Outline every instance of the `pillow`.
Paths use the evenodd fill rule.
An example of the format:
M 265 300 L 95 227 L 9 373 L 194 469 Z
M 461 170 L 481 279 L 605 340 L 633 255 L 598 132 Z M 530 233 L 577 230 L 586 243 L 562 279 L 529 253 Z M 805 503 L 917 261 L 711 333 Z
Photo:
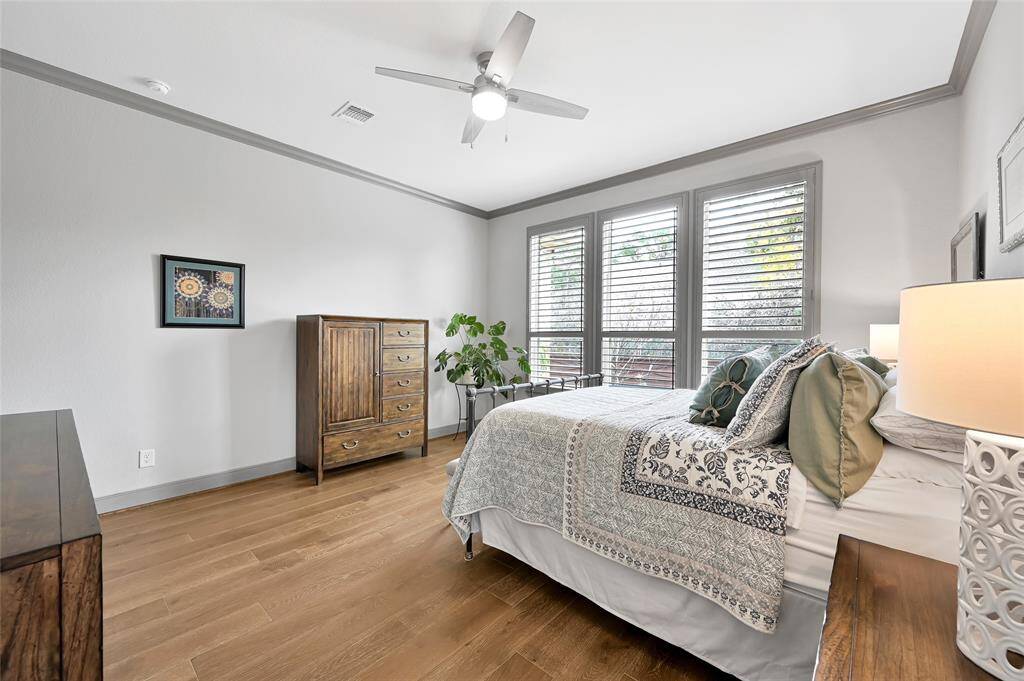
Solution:
M 855 348 L 849 350 L 843 351 L 843 354 L 852 359 L 857 361 L 871 369 L 882 378 L 890 371 L 890 367 L 880 360 L 870 355 L 866 348 Z
M 896 409 L 897 395 L 897 387 L 891 387 L 883 397 L 877 412 L 871 420 L 872 425 L 888 442 L 956 463 L 962 463 L 965 445 L 966 429 L 951 425 L 943 424 L 907 414 Z
M 724 444 L 728 448 L 763 446 L 781 439 L 786 429 L 792 396 L 800 371 L 828 349 L 817 336 L 804 341 L 769 365 L 757 378 L 738 406 L 735 416 L 727 427 Z
M 775 359 L 769 346 L 763 346 L 752 351 L 727 358 L 719 363 L 702 383 L 695 394 L 690 409 L 689 422 L 725 428 L 732 419 L 743 396 L 750 388 L 754 381 Z
M 874 472 L 873 478 L 884 478 L 908 480 L 956 489 L 960 489 L 963 481 L 963 470 L 962 463 L 954 463 L 926 454 L 898 446 L 888 442 L 884 442 L 882 458 Z
M 892 368 L 889 372 L 885 374 L 884 378 L 885 384 L 890 388 L 895 388 L 898 382 L 898 368 Z
M 842 353 L 827 352 L 817 357 L 800 375 L 794 391 L 790 416 L 788 444 L 794 463 L 809 481 L 838 506 L 848 497 L 861 489 L 871 476 L 882 457 L 884 441 L 869 423 L 886 391 L 885 383 L 873 370 Z

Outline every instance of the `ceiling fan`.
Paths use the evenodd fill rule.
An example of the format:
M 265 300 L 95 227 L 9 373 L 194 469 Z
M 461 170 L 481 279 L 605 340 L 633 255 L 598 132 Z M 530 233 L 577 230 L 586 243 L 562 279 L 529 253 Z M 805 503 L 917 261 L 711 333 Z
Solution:
M 498 120 L 504 116 L 508 106 L 526 111 L 575 119 L 584 119 L 589 109 L 545 95 L 508 87 L 525 50 L 535 23 L 534 19 L 517 11 L 493 51 L 483 52 L 477 56 L 477 66 L 480 73 L 472 84 L 440 77 L 376 66 L 376 74 L 422 84 L 471 94 L 471 111 L 466 122 L 462 137 L 462 143 L 471 145 L 483 128 L 486 122 Z

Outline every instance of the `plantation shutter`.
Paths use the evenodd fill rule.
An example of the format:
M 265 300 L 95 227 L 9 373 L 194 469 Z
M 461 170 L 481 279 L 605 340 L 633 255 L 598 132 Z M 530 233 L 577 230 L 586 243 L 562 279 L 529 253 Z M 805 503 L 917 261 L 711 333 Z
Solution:
M 753 188 L 727 188 L 697 195 L 702 215 L 700 243 L 700 298 L 697 306 L 700 343 L 699 374 L 703 379 L 721 359 L 765 345 L 774 345 L 783 351 L 811 333 L 812 323 L 810 303 L 813 262 L 808 260 L 813 203 L 809 194 L 814 185 L 803 170 L 794 177 L 759 183 Z
M 676 198 L 600 214 L 598 221 L 600 228 L 600 369 L 605 376 L 604 383 L 670 388 L 675 386 L 676 363 L 677 291 L 680 200 Z
M 531 231 L 528 243 L 529 270 L 528 281 L 528 341 L 533 380 L 584 374 L 585 252 L 588 222 L 582 219 Z

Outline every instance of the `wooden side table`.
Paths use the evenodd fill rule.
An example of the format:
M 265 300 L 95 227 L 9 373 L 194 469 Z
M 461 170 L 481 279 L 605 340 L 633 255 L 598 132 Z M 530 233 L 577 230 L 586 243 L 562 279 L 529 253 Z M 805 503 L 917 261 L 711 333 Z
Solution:
M 990 680 L 995 678 L 964 657 L 956 646 L 957 566 L 845 536 L 840 534 L 832 574 L 825 619 L 815 675 L 816 681 L 836 681 L 881 680 L 920 681 Z

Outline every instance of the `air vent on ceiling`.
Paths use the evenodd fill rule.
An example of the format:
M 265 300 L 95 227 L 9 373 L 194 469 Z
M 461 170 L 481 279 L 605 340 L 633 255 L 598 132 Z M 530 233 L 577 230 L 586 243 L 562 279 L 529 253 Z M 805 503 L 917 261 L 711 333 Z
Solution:
M 330 117 L 337 118 L 356 125 L 362 125 L 374 117 L 373 113 L 365 109 L 355 106 L 349 101 L 336 110 Z

